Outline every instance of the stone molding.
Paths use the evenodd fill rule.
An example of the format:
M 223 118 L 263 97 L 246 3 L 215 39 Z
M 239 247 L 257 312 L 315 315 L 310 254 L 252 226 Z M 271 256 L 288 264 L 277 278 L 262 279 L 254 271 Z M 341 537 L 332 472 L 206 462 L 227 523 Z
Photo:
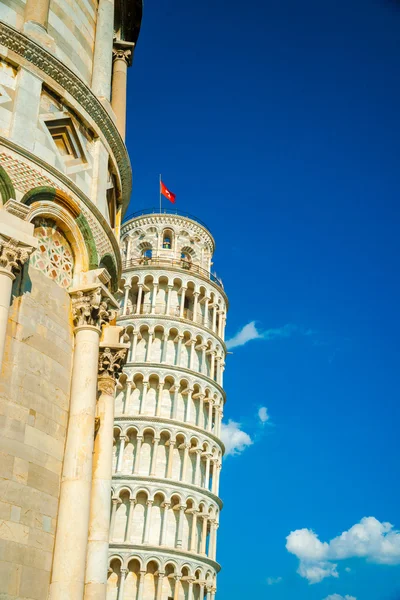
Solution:
M 145 427 L 148 424 L 160 424 L 160 431 L 165 430 L 165 425 L 170 426 L 173 431 L 170 431 L 171 435 L 175 431 L 175 437 L 185 429 L 186 429 L 200 436 L 198 441 L 202 444 L 205 441 L 211 440 L 219 446 L 224 454 L 225 447 L 221 439 L 214 435 L 213 433 L 195 425 L 179 420 L 175 420 L 164 417 L 155 417 L 144 415 L 134 415 L 130 416 L 120 415 L 115 415 L 115 424 L 124 423 L 128 422 L 135 426 L 136 422 L 143 423 Z
M 179 549 L 165 547 L 165 549 L 159 546 L 147 545 L 146 546 L 127 543 L 117 543 L 111 542 L 109 546 L 110 550 L 116 550 L 122 553 L 125 559 L 127 565 L 131 558 L 135 557 L 130 555 L 134 552 L 139 555 L 145 552 L 150 553 L 154 556 L 168 556 L 181 557 L 183 567 L 186 562 L 191 562 L 202 563 L 214 569 L 217 574 L 221 568 L 220 564 L 204 555 L 199 554 Z M 115 556 L 115 551 L 110 553 L 110 555 Z
M 123 206 L 127 207 L 129 201 L 132 185 L 132 174 L 130 162 L 126 147 L 119 133 L 115 124 L 101 103 L 86 84 L 72 71 L 56 57 L 26 35 L 4 22 L 0 22 L 0 45 L 4 46 L 43 72 L 69 93 L 90 116 L 103 134 L 113 153 L 118 166 L 121 181 Z
M 137 362 L 130 363 L 128 362 L 124 370 L 125 373 L 131 375 L 141 374 L 147 380 L 149 375 L 150 375 L 165 371 L 169 371 L 183 374 L 182 378 L 187 379 L 191 388 L 196 382 L 197 384 L 196 378 L 205 381 L 208 386 L 214 387 L 218 393 L 222 396 L 224 403 L 226 399 L 226 392 L 219 384 L 204 374 L 198 373 L 184 367 L 179 367 L 174 365 L 146 362 L 141 363 Z M 169 374 L 173 376 L 173 373 L 166 373 L 164 377 L 169 375 Z
M 224 289 L 215 283 L 209 278 L 198 273 L 194 273 L 189 277 L 187 274 L 187 270 L 172 265 L 168 266 L 168 274 L 165 269 L 161 271 L 159 265 L 152 266 L 147 264 L 144 270 L 143 266 L 128 268 L 123 268 L 123 277 L 128 273 L 132 273 L 132 277 L 142 271 L 144 276 L 151 274 L 155 272 L 159 271 L 158 276 L 170 277 L 169 273 L 178 273 L 184 285 L 190 281 L 194 281 L 197 277 L 200 281 L 199 286 L 205 287 L 204 284 L 205 283 L 213 287 L 212 288 L 213 293 L 219 293 L 223 298 L 225 302 L 225 310 L 228 311 L 229 307 L 229 302 Z
M 157 478 L 153 476 L 148 476 L 133 474 L 132 475 L 115 473 L 112 478 L 113 484 L 119 481 L 119 483 L 136 481 L 143 484 L 149 485 L 153 483 L 158 483 L 158 485 L 164 485 L 168 484 L 176 488 L 189 490 L 208 497 L 213 500 L 222 510 L 223 504 L 220 498 L 205 488 L 192 484 L 171 479 L 161 478 Z
M 151 324 L 146 322 L 147 319 L 156 320 L 161 320 L 163 326 L 171 328 L 176 327 L 176 324 L 179 323 L 185 326 L 184 332 L 188 329 L 193 331 L 191 333 L 197 334 L 199 329 L 211 336 L 209 339 L 214 338 L 219 343 L 226 354 L 226 343 L 214 332 L 212 330 L 189 319 L 160 314 L 132 314 L 128 315 L 118 315 L 118 321 L 123 320 L 126 328 L 129 324 L 125 323 L 128 320 L 136 321 L 141 320 L 140 325 L 146 325 L 150 327 Z M 155 327 L 154 322 L 151 326 Z

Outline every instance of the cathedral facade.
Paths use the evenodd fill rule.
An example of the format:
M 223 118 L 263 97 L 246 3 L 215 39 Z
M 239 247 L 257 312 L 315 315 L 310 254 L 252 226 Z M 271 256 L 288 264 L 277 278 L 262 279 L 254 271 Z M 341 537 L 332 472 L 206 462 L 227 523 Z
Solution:
M 214 600 L 216 589 L 216 539 L 222 505 L 218 495 L 223 445 L 220 439 L 222 412 L 225 399 L 222 383 L 225 356 L 224 331 L 228 303 L 221 282 L 210 273 L 214 241 L 206 226 L 191 217 L 146 213 L 121 224 L 131 196 L 132 173 L 125 142 L 127 77 L 138 39 L 142 15 L 142 0 L 0 0 L 0 599 L 13 600 Z

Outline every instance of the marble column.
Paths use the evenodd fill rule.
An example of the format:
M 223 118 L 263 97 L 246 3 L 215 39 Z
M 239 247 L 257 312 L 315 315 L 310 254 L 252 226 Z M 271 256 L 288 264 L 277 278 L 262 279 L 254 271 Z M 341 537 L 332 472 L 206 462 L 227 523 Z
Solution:
M 143 292 L 143 284 L 138 284 L 138 293 L 137 300 L 136 309 L 135 313 L 140 315 L 141 311 L 141 304 Z
M 128 569 L 124 568 L 123 567 L 120 571 L 120 584 L 118 588 L 117 600 L 123 600 L 125 583 L 128 572 Z
M 123 311 L 123 315 L 126 316 L 127 314 L 127 308 L 129 296 L 129 293 L 131 289 L 131 285 L 129 284 L 127 284 L 124 286 L 125 290 L 124 302 Z
M 215 366 L 216 352 L 212 350 L 211 355 L 210 374 L 210 378 L 214 380 L 215 378 Z
M 169 443 L 169 452 L 168 456 L 167 473 L 167 478 L 171 478 L 172 477 L 173 459 L 173 453 L 175 445 L 175 441 L 171 440 Z
M 155 313 L 157 297 L 158 289 L 158 284 L 156 283 L 153 284 L 153 289 L 151 305 L 151 314 L 153 314 Z
M 174 580 L 175 578 L 174 595 L 174 600 L 179 600 L 179 596 L 180 582 L 181 577 L 177 575 L 175 575 Z
M 213 305 L 212 324 L 212 329 L 215 334 L 217 331 L 216 323 L 217 321 L 217 306 L 218 306 L 215 302 Z
M 166 315 L 169 315 L 170 311 L 171 292 L 173 288 L 173 286 L 169 285 L 167 287 L 167 292 L 166 311 Z
M 163 343 L 162 350 L 161 363 L 165 363 L 166 362 L 167 352 L 167 344 L 168 342 L 169 334 L 164 334 L 163 337 Z
M 194 299 L 193 312 L 193 320 L 196 324 L 197 320 L 198 304 L 199 295 L 199 292 L 194 292 L 193 295 Z
M 140 466 L 140 461 L 141 447 L 143 439 L 143 436 L 138 435 L 137 438 L 136 450 L 134 460 L 133 474 L 138 474 Z
M 148 340 L 146 356 L 146 362 L 151 362 L 151 354 L 153 338 L 154 333 L 153 330 L 149 330 L 148 335 Z
M 163 506 L 164 510 L 162 523 L 161 534 L 161 540 L 160 545 L 165 547 L 166 543 L 167 524 L 168 516 L 168 511 L 171 505 L 169 502 L 164 502 Z
M 197 534 L 197 518 L 198 512 L 194 510 L 193 511 L 192 517 L 191 532 L 190 547 L 190 551 L 195 552 L 197 552 Z
M 196 449 L 196 456 L 195 477 L 195 485 L 200 486 L 201 484 L 201 456 L 202 450 L 200 449 Z
M 99 0 L 97 10 L 96 31 L 94 49 L 93 67 L 92 76 L 92 90 L 95 95 L 110 100 L 113 51 L 114 21 L 114 0 Z
M 184 447 L 184 455 L 183 459 L 182 476 L 182 481 L 186 483 L 187 474 L 187 470 L 189 455 L 190 444 L 185 442 Z
M 139 573 L 139 582 L 138 591 L 137 600 L 143 600 L 144 580 L 146 573 L 146 571 L 142 571 L 142 569 Z
M 190 579 L 188 579 L 188 600 L 193 600 L 193 584 L 195 580 L 192 578 Z
M 129 504 L 129 511 L 128 515 L 126 532 L 125 539 L 126 543 L 130 543 L 132 535 L 133 517 L 134 512 L 134 508 L 136 504 L 136 500 L 131 498 L 130 497 Z
M 186 505 L 181 505 L 179 508 L 178 527 L 177 540 L 176 547 L 178 548 L 182 548 L 183 538 L 184 513 L 186 509 Z
M 93 464 L 89 530 L 87 551 L 84 600 L 106 600 L 108 555 L 110 524 L 112 465 L 112 445 L 114 422 L 114 404 L 116 380 L 122 370 L 129 345 L 119 343 L 122 327 L 116 326 L 108 326 L 103 333 L 103 339 L 100 344 L 98 388 L 100 393 L 97 403 L 97 417 L 99 421 L 99 427 L 95 438 Z
M 143 414 L 145 408 L 147 393 L 149 386 L 149 382 L 147 381 L 143 381 L 143 389 L 142 394 L 140 400 L 139 410 L 139 414 Z
M 159 417 L 161 413 L 162 403 L 164 385 L 164 381 L 163 381 L 159 383 L 158 387 L 158 391 L 156 405 L 156 416 Z
M 208 407 L 208 416 L 207 431 L 211 432 L 212 430 L 213 412 L 213 403 L 211 399 L 212 398 L 209 398 Z
M 190 347 L 191 345 L 190 352 L 190 358 L 189 369 L 192 370 L 193 370 L 193 365 L 194 361 L 195 353 L 196 340 L 194 339 L 190 341 Z
M 100 332 L 102 324 L 115 316 L 110 314 L 108 308 L 111 297 L 104 285 L 88 285 L 90 280 L 96 279 L 104 280 L 104 269 L 83 274 L 82 279 L 86 286 L 71 291 L 72 311 L 75 327 L 75 342 L 71 381 L 70 408 L 60 492 L 59 507 L 50 589 L 49 600 L 81 600 L 84 594 L 85 572 L 89 526 L 93 457 Z M 113 306 L 118 306 L 113 300 Z
M 158 575 L 157 585 L 156 600 L 162 600 L 162 592 L 163 584 L 164 572 L 159 572 Z
M 113 47 L 112 89 L 111 104 L 116 117 L 118 130 L 123 140 L 125 140 L 126 124 L 126 108 L 127 86 L 127 69 L 132 61 L 132 53 L 133 45 L 121 42 Z
M 208 491 L 209 487 L 210 471 L 211 456 L 210 454 L 206 454 L 206 465 L 204 482 L 204 486 Z
M 178 340 L 177 345 L 176 357 L 175 366 L 181 367 L 181 358 L 182 346 L 183 334 L 182 336 L 181 334 L 177 336 Z
M 117 473 L 122 471 L 124 454 L 125 444 L 129 442 L 129 438 L 126 436 L 120 436 L 120 440 L 118 450 L 118 454 L 116 470 Z
M 114 538 L 114 531 L 116 514 L 117 508 L 120 503 L 121 505 L 121 501 L 120 498 L 115 498 L 115 496 L 112 500 L 111 521 L 110 519 L 110 539 L 113 540 Z
M 184 314 L 184 307 L 185 301 L 186 287 L 182 286 L 181 290 L 180 309 L 179 314 L 180 318 L 183 318 Z
M 202 519 L 203 517 L 202 529 L 201 544 L 200 553 L 205 555 L 206 553 L 207 532 L 207 525 L 208 515 L 203 514 Z
M 147 504 L 144 532 L 143 540 L 143 544 L 147 544 L 149 543 L 149 539 L 151 523 L 151 515 L 153 503 L 153 501 L 148 499 Z
M 156 473 L 156 467 L 157 455 L 158 447 L 160 439 L 159 437 L 155 437 L 153 440 L 153 448 L 151 460 L 150 476 L 154 477 Z
M 134 363 L 136 359 L 137 345 L 139 332 L 137 331 L 133 331 L 132 334 L 133 337 L 132 346 L 130 358 L 130 362 Z
M 41 26 L 45 30 L 47 31 L 50 0 L 27 0 L 25 5 L 24 22 L 33 22 Z
M 15 201 L 9 200 L 0 210 L 0 373 L 4 355 L 6 340 L 6 335 L 10 303 L 11 299 L 12 285 L 16 275 L 26 261 L 37 246 L 37 241 L 33 236 L 34 225 L 24 220 L 29 212 L 29 208 Z M 9 210 L 13 210 L 14 204 L 16 213 L 12 214 Z

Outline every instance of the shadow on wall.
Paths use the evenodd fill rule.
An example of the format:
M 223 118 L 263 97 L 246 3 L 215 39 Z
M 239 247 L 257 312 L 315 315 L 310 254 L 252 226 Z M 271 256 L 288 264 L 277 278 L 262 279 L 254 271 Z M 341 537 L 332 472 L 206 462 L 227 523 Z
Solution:
M 15 300 L 21 297 L 26 293 L 31 293 L 32 289 L 32 283 L 31 279 L 29 275 L 29 261 L 24 264 L 22 268 L 20 269 L 13 282 L 12 291 L 10 302 L 10 306 L 12 306 Z

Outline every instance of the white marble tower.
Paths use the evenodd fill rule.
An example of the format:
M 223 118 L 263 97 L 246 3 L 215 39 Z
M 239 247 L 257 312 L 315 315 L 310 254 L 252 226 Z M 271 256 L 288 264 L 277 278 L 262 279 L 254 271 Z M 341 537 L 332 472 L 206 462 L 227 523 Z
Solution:
M 107 600 L 215 600 L 217 574 L 220 568 L 216 560 L 216 545 L 221 503 L 218 494 L 223 445 L 220 439 L 221 425 L 225 395 L 222 387 L 225 356 L 224 332 L 228 302 L 221 281 L 210 273 L 215 242 L 205 226 L 195 218 L 166 211 L 162 214 L 148 211 L 136 215 L 122 226 L 123 279 L 121 287 L 124 291 L 119 321 L 130 337 L 130 348 L 126 365 L 116 395 L 114 431 L 115 435 L 112 509 L 110 535 L 110 559 Z

